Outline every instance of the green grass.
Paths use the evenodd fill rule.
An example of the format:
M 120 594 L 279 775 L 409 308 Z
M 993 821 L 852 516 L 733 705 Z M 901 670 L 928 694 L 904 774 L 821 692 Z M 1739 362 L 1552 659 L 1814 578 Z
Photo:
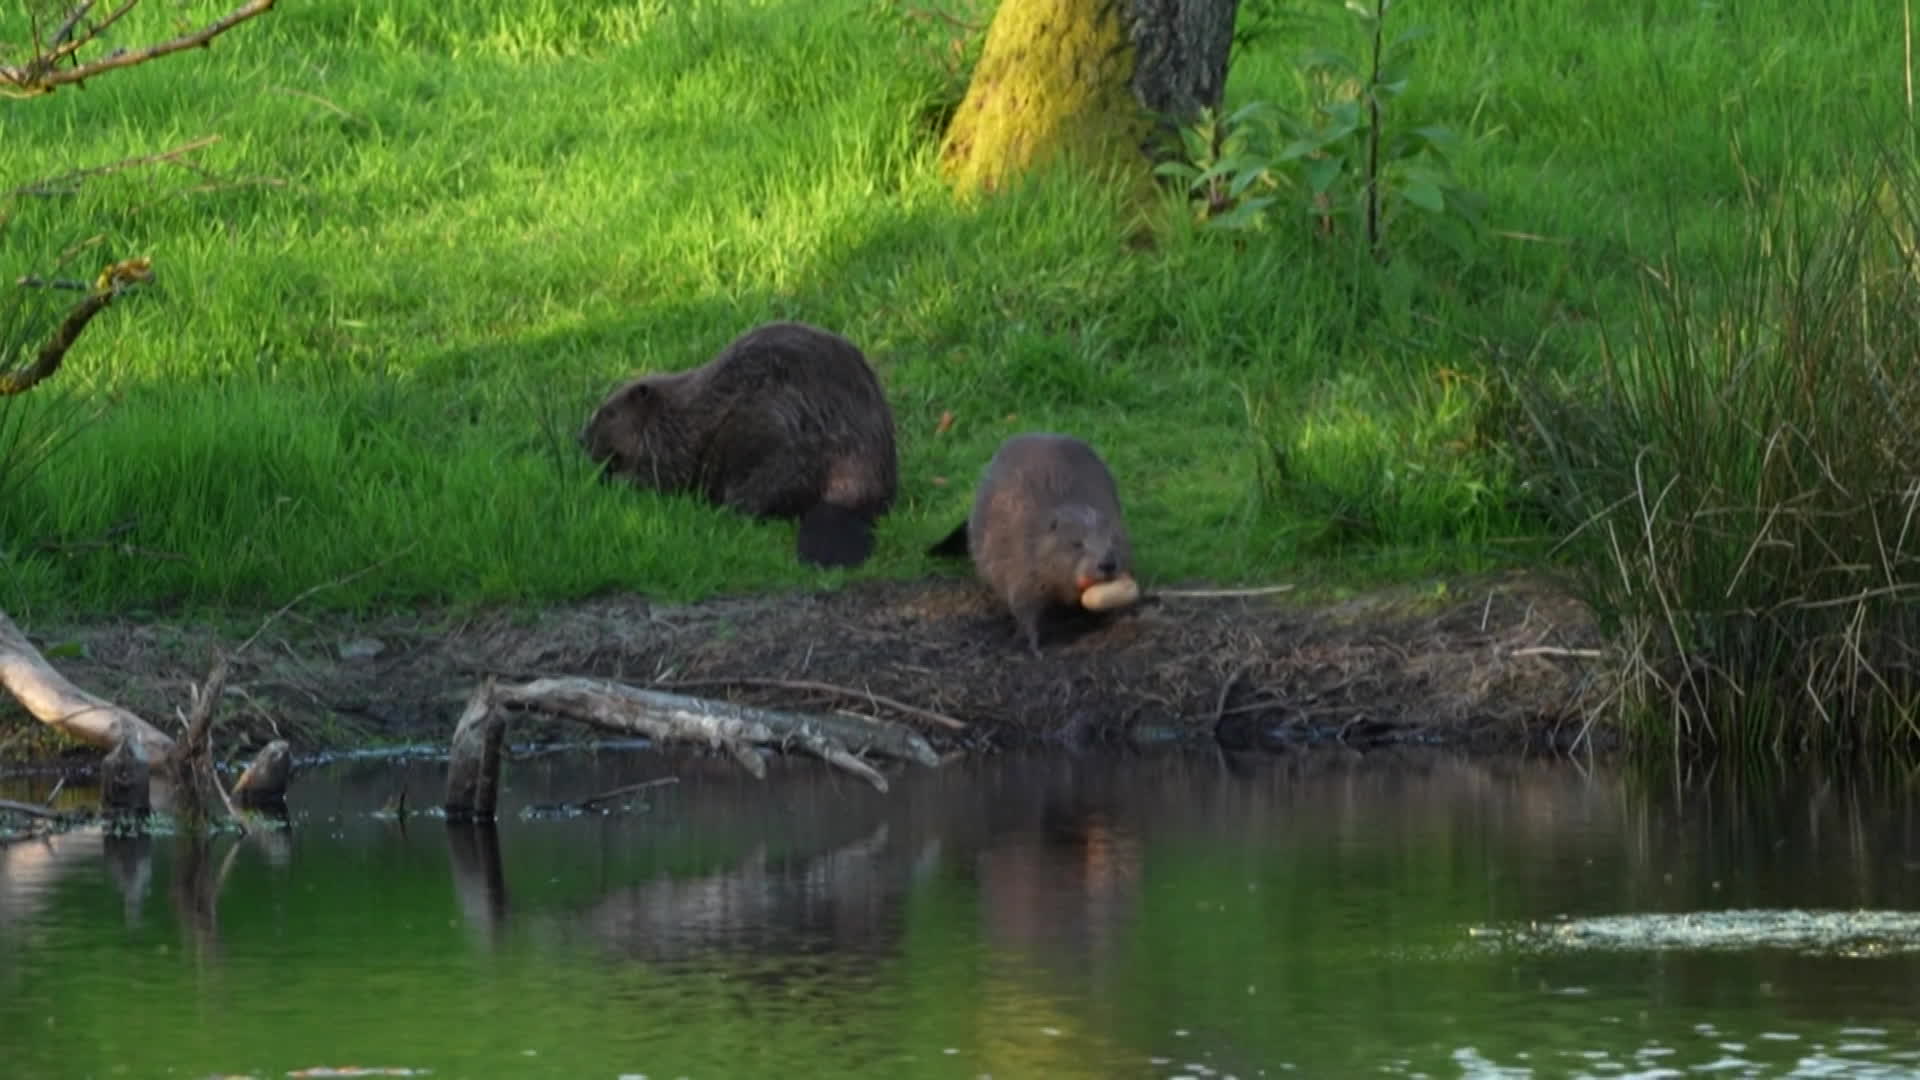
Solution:
M 1899 14 L 1862 0 L 1731 5 L 1522 0 L 1406 4 L 1392 17 L 1433 25 L 1401 107 L 1464 135 L 1454 171 L 1487 197 L 1492 233 L 1465 259 L 1414 230 L 1394 235 L 1398 261 L 1386 271 L 1293 225 L 1236 238 L 1159 222 L 1153 246 L 1131 245 L 1135 221 L 1093 180 L 1057 175 L 975 207 L 956 207 L 937 181 L 935 116 L 954 84 L 886 6 L 869 0 L 622 2 L 598 0 L 286 0 L 272 13 L 199 50 L 0 110 L 5 187 L 218 134 L 191 173 L 168 165 L 93 178 L 65 198 L 13 197 L 0 233 L 0 275 L 42 272 L 76 239 L 104 236 L 78 263 L 150 253 L 161 281 L 99 317 L 56 382 L 108 410 L 0 501 L 0 606 L 29 621 L 150 610 L 257 610 L 376 565 L 308 603 L 355 608 L 442 603 L 551 603 L 617 587 L 670 599 L 844 579 L 795 565 L 790 529 L 596 484 L 570 440 L 598 395 L 630 370 L 688 367 L 755 322 L 798 317 L 845 332 L 869 351 L 887 386 L 901 431 L 902 497 L 863 576 L 916 577 L 935 568 L 920 552 L 964 512 L 971 480 L 1002 437 L 1032 427 L 1074 431 L 1098 445 L 1120 475 L 1143 574 L 1151 580 L 1374 580 L 1537 557 L 1552 528 L 1522 495 L 1497 437 L 1499 370 L 1513 362 L 1576 371 L 1599 364 L 1599 331 L 1633 310 L 1633 254 L 1712 264 L 1737 260 L 1753 192 L 1844 178 L 1852 150 L 1901 129 Z M 1289 39 L 1258 44 L 1236 62 L 1228 98 L 1299 101 Z M 161 36 L 174 6 L 142 6 L 125 40 Z M 114 545 L 79 547 L 130 521 Z

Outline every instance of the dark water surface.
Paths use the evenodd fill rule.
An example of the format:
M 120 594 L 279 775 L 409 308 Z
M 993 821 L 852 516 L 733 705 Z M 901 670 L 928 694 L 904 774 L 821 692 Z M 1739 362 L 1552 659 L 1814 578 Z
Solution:
M 437 801 L 441 766 L 360 760 L 299 776 L 285 833 L 111 840 L 95 832 L 0 848 L 0 1077 L 278 1077 L 324 1065 L 424 1069 L 435 1077 L 857 1077 L 1920 1076 L 1920 952 L 1847 955 L 1781 949 L 1523 949 L 1478 932 L 1567 916 L 1769 908 L 1920 910 L 1920 822 L 1910 796 L 1811 784 L 1765 796 L 1649 788 L 1612 771 L 1434 755 L 1279 757 L 1229 769 L 1216 757 L 1001 759 L 903 775 L 889 796 L 797 764 L 756 783 L 727 763 L 609 752 L 513 762 L 498 829 L 452 828 L 436 817 L 374 814 L 404 779 L 415 805 Z M 523 815 L 524 805 L 572 799 L 671 772 L 683 778 L 621 816 Z M 6 797 L 45 797 L 45 781 L 0 782 Z

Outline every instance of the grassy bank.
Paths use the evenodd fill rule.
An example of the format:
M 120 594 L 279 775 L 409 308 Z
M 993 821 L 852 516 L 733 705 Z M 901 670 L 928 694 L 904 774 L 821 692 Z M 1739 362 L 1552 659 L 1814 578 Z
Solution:
M 52 388 L 10 405 L 16 426 L 79 400 L 101 414 L 0 502 L 0 605 L 29 620 L 130 612 L 270 609 L 312 585 L 378 567 L 310 600 L 324 606 L 558 601 L 613 587 L 673 598 L 835 579 L 794 565 L 790 530 L 596 485 L 570 440 L 597 395 L 628 370 L 689 366 L 754 321 L 793 316 L 839 329 L 870 350 L 902 428 L 903 497 L 865 574 L 916 577 L 932 568 L 919 550 L 963 513 L 970 481 L 1000 438 L 1023 428 L 1071 429 L 1101 446 L 1122 479 L 1144 574 L 1154 580 L 1362 580 L 1539 558 L 1559 527 L 1524 490 L 1503 441 L 1506 373 L 1599 370 L 1601 330 L 1632 317 L 1636 255 L 1727 266 L 1743 258 L 1742 219 L 1766 192 L 1848 176 L 1853 150 L 1903 127 L 1898 19 L 1875 4 L 1613 5 L 1521 0 L 1405 4 L 1400 18 L 1431 25 L 1400 108 L 1460 133 L 1454 172 L 1485 198 L 1490 229 L 1462 253 L 1409 226 L 1386 269 L 1290 220 L 1253 234 L 1220 234 L 1121 211 L 1094 178 L 1059 176 L 972 208 L 952 204 L 933 171 L 938 111 L 958 90 L 893 5 L 856 0 L 604 4 L 579 0 L 413 0 L 380 6 L 301 0 L 200 51 L 0 111 L 7 186 L 219 135 L 189 161 L 98 176 L 57 197 L 10 197 L 0 273 L 43 272 L 67 245 L 104 236 L 80 261 L 149 252 L 162 282 L 101 317 Z M 1352 46 L 1350 24 L 1273 22 L 1235 63 L 1229 99 L 1301 100 L 1291 56 L 1304 44 Z M 171 9 L 148 5 L 139 32 L 158 30 Z

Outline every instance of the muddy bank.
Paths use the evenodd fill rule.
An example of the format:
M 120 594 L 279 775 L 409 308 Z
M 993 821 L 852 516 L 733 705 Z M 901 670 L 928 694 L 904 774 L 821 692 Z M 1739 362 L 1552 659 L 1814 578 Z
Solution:
M 467 693 L 488 672 L 508 680 L 553 675 L 595 675 L 702 696 L 792 710 L 850 709 L 912 724 L 943 749 L 988 750 L 1041 743 L 1217 741 L 1232 748 L 1423 743 L 1488 749 L 1567 748 L 1580 734 L 1594 679 L 1582 651 L 1597 643 L 1581 606 L 1529 578 L 1515 576 L 1451 582 L 1439 602 L 1433 588 L 1385 590 L 1333 605 L 1308 607 L 1290 596 L 1153 597 L 1130 613 L 1055 628 L 1040 659 L 1028 655 L 982 588 L 966 580 L 858 583 L 837 591 L 718 599 L 687 606 L 655 605 L 638 596 L 608 597 L 542 612 L 390 617 L 369 621 L 293 616 L 278 621 L 232 666 L 221 725 L 223 756 L 238 756 L 277 736 L 305 752 L 405 741 L 445 742 Z M 220 647 L 231 650 L 251 632 L 161 623 L 26 628 L 73 680 L 167 726 Z M 12 706 L 0 719 L 0 756 L 41 758 L 51 744 Z M 858 695 L 864 692 L 961 721 L 960 732 Z M 514 738 L 579 738 L 582 732 L 526 720 Z

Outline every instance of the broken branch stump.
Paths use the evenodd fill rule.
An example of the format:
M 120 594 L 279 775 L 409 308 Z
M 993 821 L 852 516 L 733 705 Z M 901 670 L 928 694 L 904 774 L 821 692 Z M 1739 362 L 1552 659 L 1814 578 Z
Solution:
M 141 740 L 124 722 L 116 721 L 115 728 L 122 736 L 117 746 L 102 759 L 100 767 L 101 790 L 100 795 L 102 810 L 110 814 L 146 814 L 151 808 L 150 786 L 151 764 Z
M 184 734 L 164 763 L 176 790 L 176 814 L 195 826 L 217 820 L 229 820 L 239 817 L 230 796 L 219 780 L 212 758 L 211 735 L 218 704 L 223 693 L 229 670 L 228 660 L 223 656 L 216 659 L 205 681 L 191 690 L 192 703 Z
M 473 692 L 459 720 L 451 744 L 444 808 L 449 822 L 489 821 L 494 817 L 497 800 L 501 745 L 504 733 L 505 715 L 495 702 L 496 691 L 493 679 L 488 679 Z

